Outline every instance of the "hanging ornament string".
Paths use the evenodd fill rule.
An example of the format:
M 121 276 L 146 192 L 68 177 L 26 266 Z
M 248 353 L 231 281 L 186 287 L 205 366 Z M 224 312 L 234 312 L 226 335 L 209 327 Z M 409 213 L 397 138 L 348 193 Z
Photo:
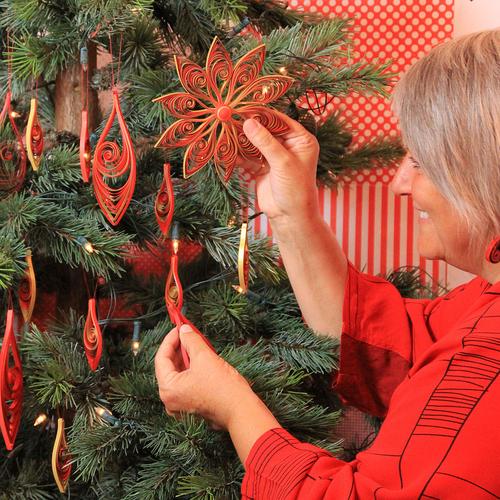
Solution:
M 124 215 L 130 203 L 135 188 L 136 178 L 136 159 L 133 144 L 121 108 L 118 81 L 115 77 L 115 71 L 112 63 L 111 70 L 113 107 L 104 129 L 95 148 L 92 169 L 92 177 L 96 198 L 103 213 L 112 225 L 117 225 Z M 121 136 L 121 148 L 114 139 L 106 140 L 110 133 L 116 117 L 117 118 Z M 120 72 L 123 35 L 120 35 L 119 51 L 116 77 L 119 78 Z M 109 50 L 113 59 L 111 35 L 109 35 L 110 45 Z
M 80 62 L 81 68 L 80 83 L 81 105 L 81 129 L 80 134 L 79 157 L 82 176 L 84 182 L 89 182 L 90 171 L 91 167 L 91 152 L 89 136 L 88 104 L 89 100 L 89 77 L 88 72 L 89 68 L 88 57 L 88 50 L 86 46 L 80 48 Z
M 15 122 L 15 118 L 20 115 L 12 109 L 11 101 L 12 99 L 12 49 L 10 31 L 7 31 L 7 61 L 8 81 L 7 90 L 4 100 L 4 104 L 0 113 L 0 130 L 2 134 L 2 138 L 0 141 L 0 191 L 16 191 L 20 189 L 25 179 L 27 159 L 22 138 Z

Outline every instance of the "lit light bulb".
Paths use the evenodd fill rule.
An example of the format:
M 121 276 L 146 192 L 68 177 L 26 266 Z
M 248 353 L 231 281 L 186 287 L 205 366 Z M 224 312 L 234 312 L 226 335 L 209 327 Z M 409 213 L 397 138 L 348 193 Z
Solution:
M 270 87 L 266 85 L 265 84 L 262 88 L 262 93 L 263 95 L 267 95 L 270 91 Z
M 141 323 L 139 320 L 135 320 L 134 323 L 134 327 L 131 345 L 131 349 L 134 356 L 138 356 L 137 355 L 140 349 L 140 329 Z
M 278 72 L 283 75 L 287 75 L 288 73 L 287 68 L 284 66 L 283 66 L 278 69 Z
M 85 152 L 83 156 L 84 156 L 84 159 L 88 161 L 90 158 L 90 154 L 87 152 Z
M 133 356 L 137 356 L 138 353 L 140 349 L 140 341 L 132 341 L 131 345 L 132 353 L 135 355 Z
M 13 118 L 19 118 L 21 116 L 20 113 L 19 113 L 15 111 L 11 111 L 10 116 Z
M 117 426 L 121 424 L 120 420 L 113 415 L 111 411 L 103 407 L 95 407 L 95 411 L 98 416 L 105 421 L 111 424 L 112 425 Z
M 77 236 L 76 240 L 84 249 L 87 253 L 92 253 L 96 250 L 95 249 L 92 244 L 88 239 L 83 236 Z
M 237 291 L 238 293 L 243 294 L 244 292 L 244 291 L 242 287 L 238 285 L 232 285 L 233 289 Z
M 178 239 L 173 239 L 172 242 L 172 246 L 174 254 L 176 254 L 178 253 L 179 245 L 180 243 Z
M 36 427 L 46 423 L 48 419 L 47 415 L 44 413 L 40 413 L 36 418 L 33 425 Z

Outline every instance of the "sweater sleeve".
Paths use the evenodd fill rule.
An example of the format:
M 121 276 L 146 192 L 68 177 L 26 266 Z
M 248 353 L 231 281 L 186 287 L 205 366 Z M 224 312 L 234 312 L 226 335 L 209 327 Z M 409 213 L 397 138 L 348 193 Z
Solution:
M 339 370 L 333 374 L 332 387 L 338 394 L 344 404 L 356 407 L 362 411 L 380 417 L 385 417 L 394 390 L 403 381 L 414 364 L 435 342 L 447 334 L 455 323 L 464 315 L 488 284 L 483 280 L 477 278 L 435 299 L 406 299 L 402 297 L 396 287 L 384 279 L 361 273 L 349 264 L 344 297 Z
M 242 500 L 259 499 L 329 500 L 348 499 L 354 487 L 354 475 L 356 471 L 356 461 L 347 463 L 335 458 L 326 451 L 309 444 L 299 441 L 282 428 L 278 428 L 269 431 L 259 438 L 252 449 L 245 464 L 246 472 L 241 488 Z M 359 477 L 362 483 L 370 480 Z M 370 487 L 361 484 L 361 488 Z
M 381 417 L 385 416 L 392 393 L 405 377 L 412 365 L 416 346 L 426 348 L 433 343 L 432 333 L 427 326 L 425 310 L 429 306 L 430 300 L 417 300 L 409 301 L 402 298 L 398 290 L 388 281 L 358 272 L 353 266 L 349 266 L 344 299 L 342 332 L 340 346 L 340 362 L 338 371 L 333 376 L 333 388 L 339 395 L 344 404 L 354 406 L 362 411 Z

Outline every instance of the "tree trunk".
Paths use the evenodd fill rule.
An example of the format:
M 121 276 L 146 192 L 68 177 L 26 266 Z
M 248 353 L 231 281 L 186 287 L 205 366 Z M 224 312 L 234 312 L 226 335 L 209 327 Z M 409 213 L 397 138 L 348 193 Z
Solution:
M 55 91 L 55 127 L 57 131 L 67 131 L 77 136 L 80 136 L 81 120 L 82 98 L 81 92 L 86 92 L 85 81 L 82 88 L 81 75 L 81 65 L 78 63 L 67 68 L 58 74 L 56 78 Z M 89 88 L 88 95 L 88 106 L 89 128 L 90 131 L 94 130 L 99 121 L 99 115 L 98 96 L 95 90 Z M 89 80 L 91 79 L 97 64 L 97 48 L 94 43 L 90 43 L 88 47 L 88 68 Z

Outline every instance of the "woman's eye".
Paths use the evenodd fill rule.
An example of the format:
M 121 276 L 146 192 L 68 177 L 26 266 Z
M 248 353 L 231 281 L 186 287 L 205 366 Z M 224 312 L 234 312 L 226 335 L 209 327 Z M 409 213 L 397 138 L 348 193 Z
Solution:
M 420 168 L 420 166 L 418 162 L 411 156 L 409 156 L 409 159 L 411 163 L 414 168 Z

